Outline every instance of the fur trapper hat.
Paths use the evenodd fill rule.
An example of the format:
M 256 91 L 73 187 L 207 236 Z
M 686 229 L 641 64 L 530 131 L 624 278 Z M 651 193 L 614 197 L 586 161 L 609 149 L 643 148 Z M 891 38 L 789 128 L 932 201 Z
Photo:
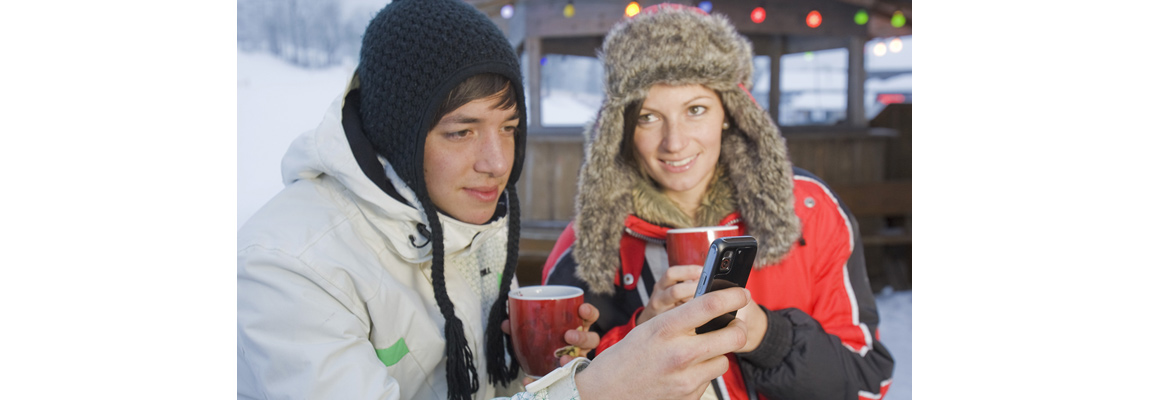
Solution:
M 776 125 L 750 94 L 753 55 L 750 42 L 738 33 L 725 16 L 708 14 L 700 9 L 673 4 L 662 4 L 648 8 L 632 18 L 619 22 L 607 35 L 598 55 L 605 66 L 605 99 L 594 124 L 585 130 L 585 160 L 580 169 L 575 221 L 576 237 L 574 255 L 579 266 L 576 273 L 595 293 L 610 293 L 620 264 L 619 247 L 626 217 L 634 212 L 632 189 L 642 177 L 639 170 L 627 161 L 632 154 L 621 154 L 624 137 L 624 112 L 628 104 L 645 99 L 649 88 L 656 83 L 675 85 L 701 84 L 715 91 L 719 96 L 730 119 L 730 128 L 723 132 L 719 163 L 724 165 L 746 233 L 756 237 L 761 246 L 755 264 L 758 268 L 780 262 L 800 235 L 800 223 L 793 209 L 793 176 L 784 141 Z

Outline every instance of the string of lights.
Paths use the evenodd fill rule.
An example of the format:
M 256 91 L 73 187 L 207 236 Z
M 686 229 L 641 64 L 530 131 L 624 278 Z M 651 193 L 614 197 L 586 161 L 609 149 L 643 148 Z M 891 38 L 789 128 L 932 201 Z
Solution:
M 768 13 L 767 0 L 760 0 L 757 6 L 751 10 L 748 16 L 751 21 L 757 24 L 762 23 L 766 20 Z M 822 13 L 816 9 L 812 9 L 804 16 L 804 22 L 809 28 L 816 29 L 820 27 L 824 21 Z M 896 10 L 891 14 L 890 23 L 892 28 L 903 28 L 908 22 L 902 10 Z M 623 15 L 629 18 L 635 16 L 644 8 L 640 1 L 631 1 L 626 4 L 623 10 Z M 870 22 L 870 11 L 865 8 L 860 8 L 852 16 L 854 24 L 865 25 Z M 562 9 L 562 15 L 566 18 L 573 18 L 576 14 L 575 0 L 568 0 L 566 4 Z M 515 13 L 515 4 L 509 3 L 501 6 L 500 15 L 505 19 L 511 19 Z M 714 7 L 711 1 L 695 1 L 694 6 L 708 13 L 712 12 Z M 655 4 L 662 0 L 650 0 L 649 3 Z

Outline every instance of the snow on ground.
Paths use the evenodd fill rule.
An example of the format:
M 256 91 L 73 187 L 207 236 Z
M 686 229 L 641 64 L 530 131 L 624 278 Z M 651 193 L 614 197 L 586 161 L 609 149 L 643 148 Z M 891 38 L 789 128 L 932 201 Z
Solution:
M 307 70 L 296 68 L 265 54 L 252 54 L 238 52 L 238 149 L 238 224 L 242 225 L 254 212 L 281 189 L 280 160 L 293 139 L 301 133 L 317 126 L 328 107 L 342 91 L 354 68 L 350 65 L 318 70 Z M 893 382 L 886 399 L 891 400 L 911 399 L 911 291 L 892 292 L 889 288 L 876 295 L 880 316 L 880 338 L 892 353 L 896 361 Z M 583 104 L 561 101 L 544 103 L 553 105 L 547 109 L 549 121 L 568 121 L 581 124 L 585 118 L 594 113 Z M 571 114 L 563 114 L 563 110 L 572 110 Z
M 280 170 L 280 161 L 292 140 L 300 134 L 318 126 L 327 108 L 342 92 L 355 66 L 351 65 L 318 70 L 305 70 L 290 65 L 265 53 L 251 53 L 239 52 L 237 73 L 238 135 L 237 151 L 238 155 L 238 225 L 242 225 L 252 214 L 283 187 Z
M 879 311 L 880 322 L 879 327 L 879 334 L 881 342 L 885 345 L 894 357 L 895 365 L 892 384 L 885 399 L 890 400 L 902 400 L 911 399 L 912 378 L 911 371 L 912 339 L 912 291 L 894 291 L 888 286 L 881 292 L 876 294 L 876 301 Z
M 595 116 L 601 97 L 597 97 L 587 94 L 579 94 L 557 90 L 553 90 L 550 96 L 543 96 L 544 100 L 541 104 L 542 124 L 546 126 L 558 126 L 562 125 L 575 126 L 582 126 L 591 121 Z

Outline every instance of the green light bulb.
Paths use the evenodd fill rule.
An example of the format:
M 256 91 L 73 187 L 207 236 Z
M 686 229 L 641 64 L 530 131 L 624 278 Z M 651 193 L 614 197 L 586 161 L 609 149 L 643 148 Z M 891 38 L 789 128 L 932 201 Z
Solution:
M 906 18 L 901 11 L 895 11 L 891 19 L 891 26 L 895 28 L 900 28 L 904 26 L 906 22 Z

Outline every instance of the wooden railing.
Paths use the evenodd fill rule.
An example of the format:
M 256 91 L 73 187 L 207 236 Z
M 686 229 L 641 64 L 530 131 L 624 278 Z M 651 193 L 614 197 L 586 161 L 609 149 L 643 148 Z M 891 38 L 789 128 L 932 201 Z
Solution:
M 895 245 L 911 243 L 910 221 L 911 213 L 911 181 L 886 181 L 860 184 L 846 184 L 831 186 L 843 202 L 860 223 L 862 232 L 862 242 L 866 245 Z M 881 218 L 876 222 L 872 221 L 873 218 Z

